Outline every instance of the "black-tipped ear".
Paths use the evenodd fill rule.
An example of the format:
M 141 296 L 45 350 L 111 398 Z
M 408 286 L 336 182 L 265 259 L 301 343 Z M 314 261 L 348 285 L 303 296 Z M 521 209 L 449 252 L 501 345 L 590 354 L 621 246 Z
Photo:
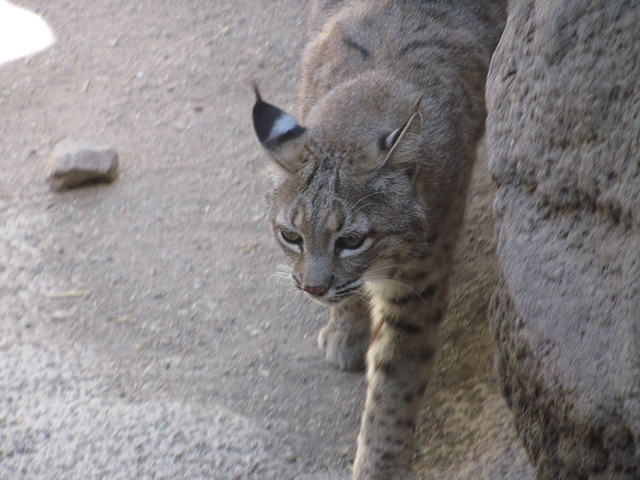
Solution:
M 390 152 L 394 147 L 404 136 L 411 128 L 417 132 L 419 132 L 422 128 L 422 116 L 420 112 L 420 107 L 424 94 L 418 99 L 418 100 L 414 108 L 413 114 L 411 116 L 403 126 L 390 133 L 386 133 L 380 136 L 378 140 L 378 147 L 383 152 Z
M 423 122 L 422 116 L 419 109 L 420 101 L 419 101 L 413 113 L 403 126 L 390 133 L 385 133 L 378 138 L 378 147 L 385 156 L 384 160 L 374 168 L 368 171 L 369 174 L 380 170 L 390 163 L 390 160 L 395 154 L 403 140 L 408 134 L 415 135 L 419 135 L 422 130 Z
M 263 101 L 257 87 L 254 85 L 256 97 L 256 102 L 253 108 L 253 123 L 256 134 L 261 144 L 278 163 L 283 168 L 288 171 L 293 171 L 298 163 L 302 145 L 300 141 L 306 130 L 295 121 L 292 116 L 280 109 Z
M 380 150 L 384 152 L 388 152 L 393 146 L 396 142 L 403 128 L 398 128 L 390 133 L 386 133 L 380 136 L 378 140 L 378 146 Z

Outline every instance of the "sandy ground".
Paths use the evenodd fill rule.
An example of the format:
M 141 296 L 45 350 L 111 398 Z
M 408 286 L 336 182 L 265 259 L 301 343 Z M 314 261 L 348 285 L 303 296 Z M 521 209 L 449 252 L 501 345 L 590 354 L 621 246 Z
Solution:
M 251 81 L 258 81 L 266 99 L 294 112 L 299 73 L 298 62 L 305 39 L 307 4 L 293 0 L 219 2 L 189 0 L 15 1 L 39 12 L 55 30 L 57 43 L 44 53 L 0 66 L 0 440 L 0 479 L 348 479 L 365 389 L 363 375 L 336 371 L 325 364 L 316 347 L 316 334 L 329 315 L 272 275 L 283 258 L 268 229 L 262 195 L 268 183 L 265 160 L 250 127 Z M 445 346 L 423 410 L 416 461 L 425 479 L 532 479 L 533 475 L 492 376 L 492 346 L 485 311 L 496 277 L 491 210 L 493 194 L 484 156 L 478 166 L 469 201 L 468 224 L 461 243 Z M 53 195 L 47 188 L 44 169 L 54 143 L 68 136 L 110 143 L 120 151 L 121 175 L 115 183 Z

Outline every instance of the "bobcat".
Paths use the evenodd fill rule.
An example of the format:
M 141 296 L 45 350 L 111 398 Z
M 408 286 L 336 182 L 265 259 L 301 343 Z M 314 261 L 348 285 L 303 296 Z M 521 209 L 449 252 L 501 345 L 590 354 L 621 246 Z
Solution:
M 462 223 L 467 189 L 485 119 L 484 88 L 489 62 L 505 22 L 506 0 L 332 0 L 314 5 L 314 22 L 327 19 L 305 48 L 298 123 L 291 115 L 264 101 L 257 89 L 252 121 L 258 138 L 276 166 L 273 190 L 268 194 L 273 232 L 292 264 L 291 277 L 295 286 L 331 309 L 329 323 L 320 331 L 319 344 L 328 362 L 348 371 L 367 367 L 368 386 L 354 469 L 354 479 L 412 479 L 411 463 L 417 416 L 439 347 L 439 330 L 446 313 L 453 252 Z

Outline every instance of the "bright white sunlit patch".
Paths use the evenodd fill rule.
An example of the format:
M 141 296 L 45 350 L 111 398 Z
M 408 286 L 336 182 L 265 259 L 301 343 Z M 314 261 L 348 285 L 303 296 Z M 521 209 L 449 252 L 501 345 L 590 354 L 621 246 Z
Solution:
M 0 0 L 0 64 L 8 62 L 44 49 L 54 43 L 55 39 L 52 31 L 43 19 L 36 14 L 22 8 L 17 7 L 4 0 Z

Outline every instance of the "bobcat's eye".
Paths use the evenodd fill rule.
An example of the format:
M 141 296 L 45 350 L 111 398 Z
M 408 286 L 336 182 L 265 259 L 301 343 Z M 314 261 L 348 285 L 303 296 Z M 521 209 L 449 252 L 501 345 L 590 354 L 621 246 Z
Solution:
M 284 240 L 289 243 L 294 244 L 299 244 L 303 241 L 301 235 L 295 232 L 288 230 L 281 230 L 281 235 Z
M 349 249 L 353 250 L 358 248 L 363 245 L 366 238 L 366 234 L 359 234 L 353 233 L 339 238 L 336 242 L 336 247 L 339 249 Z

